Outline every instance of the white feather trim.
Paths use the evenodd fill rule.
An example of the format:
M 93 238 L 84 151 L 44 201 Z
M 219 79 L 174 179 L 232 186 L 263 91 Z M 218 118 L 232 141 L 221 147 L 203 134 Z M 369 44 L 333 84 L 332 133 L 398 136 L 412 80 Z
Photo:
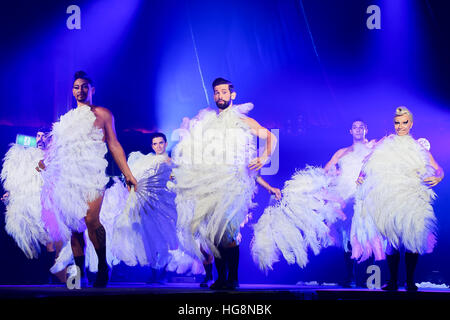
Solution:
M 107 151 L 106 145 L 103 141 L 103 130 L 94 126 L 95 116 L 89 106 L 81 106 L 71 110 L 61 117 L 59 122 L 54 123 L 51 134 L 52 138 L 45 160 L 46 168 L 43 173 L 44 180 L 43 205 L 48 211 L 44 218 L 48 222 L 52 237 L 55 241 L 62 240 L 67 242 L 70 238 L 71 230 L 82 232 L 86 229 L 84 220 L 88 207 L 88 203 L 101 196 L 108 179 L 104 173 L 108 163 L 104 157 Z
M 169 252 L 171 256 L 168 264 L 166 270 L 180 274 L 195 274 L 193 275 L 202 274 L 206 274 L 204 269 L 203 264 L 200 260 L 196 258 L 191 256 L 185 252 L 179 249 L 176 250 L 170 250 Z
M 187 131 L 173 151 L 173 160 L 177 166 L 173 169 L 176 180 L 175 188 L 177 195 L 176 200 L 178 215 L 177 226 L 179 230 L 179 238 L 184 250 L 193 255 L 202 258 L 197 241 L 217 256 L 218 252 L 217 247 L 222 241 L 234 241 L 239 233 L 239 227 L 251 207 L 253 207 L 252 198 L 256 189 L 254 177 L 254 173 L 249 171 L 247 167 L 250 160 L 256 157 L 256 147 L 255 140 L 248 126 L 242 119 L 252 107 L 251 103 L 244 106 L 236 105 L 218 114 L 214 111 L 209 109 L 201 110 L 197 116 L 188 122 L 184 120 L 184 127 Z
M 273 264 L 278 261 L 280 252 L 289 264 L 297 263 L 300 267 L 304 267 L 308 262 L 308 249 L 311 249 L 316 256 L 323 247 L 329 246 L 333 242 L 329 235 L 329 226 L 339 218 L 340 206 L 339 202 L 333 200 L 325 190 L 331 182 L 331 177 L 325 174 L 322 168 L 307 166 L 305 170 L 297 171 L 291 179 L 287 181 L 282 191 L 283 197 L 276 205 L 267 207 L 258 221 L 254 226 L 254 237 L 251 243 L 251 250 L 254 262 L 263 270 L 273 269 Z
M 5 229 L 8 234 L 12 236 L 18 245 L 28 258 L 36 258 L 40 252 L 40 244 L 46 245 L 49 240 L 48 236 L 41 218 L 41 213 L 42 209 L 40 195 L 43 183 L 41 175 L 36 169 L 38 162 L 44 158 L 44 152 L 37 148 L 27 148 L 13 143 L 3 159 L 3 166 L 1 174 L 1 178 L 5 189 L 9 192 L 9 201 L 6 208 L 5 224 Z

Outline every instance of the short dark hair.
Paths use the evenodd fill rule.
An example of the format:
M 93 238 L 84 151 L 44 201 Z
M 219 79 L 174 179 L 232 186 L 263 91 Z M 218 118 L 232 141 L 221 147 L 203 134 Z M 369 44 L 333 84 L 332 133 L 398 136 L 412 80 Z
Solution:
M 367 124 L 363 119 L 359 118 L 355 118 L 351 123 L 351 127 L 353 124 L 354 123 L 358 121 L 363 123 L 365 128 L 366 128 L 367 131 L 368 127 Z
M 160 132 L 154 132 L 156 133 L 152 133 L 151 138 L 151 143 L 153 143 L 153 139 L 158 137 L 162 137 L 165 143 L 166 141 L 167 143 L 167 139 L 165 134 Z
M 224 84 L 228 84 L 230 93 L 231 92 L 234 92 L 234 86 L 231 81 L 227 80 L 223 78 L 219 77 L 214 80 L 212 84 L 213 90 L 216 86 Z
M 81 70 L 76 72 L 75 71 L 74 78 L 73 82 L 74 82 L 78 79 L 83 79 L 87 81 L 92 87 L 93 83 L 93 82 L 91 78 L 89 77 L 88 76 L 86 72 Z
M 50 133 L 51 131 L 52 130 L 48 127 L 41 127 L 35 132 L 42 132 L 46 135 Z

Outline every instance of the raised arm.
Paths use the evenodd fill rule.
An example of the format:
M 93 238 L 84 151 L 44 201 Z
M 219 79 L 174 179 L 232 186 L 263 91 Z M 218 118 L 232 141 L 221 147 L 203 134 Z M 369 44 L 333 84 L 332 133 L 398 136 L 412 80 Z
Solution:
M 250 161 L 249 168 L 252 170 L 258 170 L 262 168 L 274 151 L 277 144 L 277 140 L 276 136 L 267 129 L 259 124 L 258 122 L 251 118 L 247 117 L 243 119 L 249 126 L 251 130 L 251 133 L 261 139 L 266 140 L 264 151 L 262 155 Z
M 118 140 L 115 129 L 114 118 L 112 114 L 108 109 L 102 108 L 100 111 L 104 124 L 105 139 L 107 143 L 109 150 L 111 153 L 113 158 L 117 164 L 124 176 L 129 190 L 131 189 L 131 186 L 134 186 L 136 192 L 137 190 L 137 182 L 132 174 L 127 162 L 124 150 Z

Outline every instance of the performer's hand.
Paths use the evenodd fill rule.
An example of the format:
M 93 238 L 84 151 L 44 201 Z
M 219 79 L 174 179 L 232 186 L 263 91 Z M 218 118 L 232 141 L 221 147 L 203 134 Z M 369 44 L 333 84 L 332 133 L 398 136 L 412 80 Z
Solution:
M 344 221 L 348 218 L 347 217 L 343 211 L 341 210 L 338 211 L 339 217 L 337 217 L 343 221 Z
M 443 178 L 441 177 L 440 177 L 433 176 L 429 177 L 423 180 L 429 187 L 433 187 L 437 185 Z
M 260 170 L 264 165 L 267 161 L 268 159 L 265 157 L 258 157 L 250 161 L 248 166 L 250 170 Z
M 280 200 L 282 197 L 282 195 L 280 189 L 273 187 L 272 186 L 269 192 L 274 195 L 276 200 Z
M 3 201 L 7 201 L 9 197 L 9 192 L 5 192 L 0 200 Z
M 364 177 L 363 176 L 359 176 L 357 180 L 356 179 L 356 184 L 361 185 L 364 181 Z
M 45 170 L 46 167 L 43 160 L 40 160 L 38 164 L 38 168 L 37 166 L 36 169 L 38 172 L 41 172 L 41 170 Z
M 125 177 L 125 180 L 127 185 L 128 191 L 131 191 L 131 187 L 134 186 L 134 191 L 137 192 L 137 181 L 134 177 L 134 176 L 131 175 L 130 177 Z

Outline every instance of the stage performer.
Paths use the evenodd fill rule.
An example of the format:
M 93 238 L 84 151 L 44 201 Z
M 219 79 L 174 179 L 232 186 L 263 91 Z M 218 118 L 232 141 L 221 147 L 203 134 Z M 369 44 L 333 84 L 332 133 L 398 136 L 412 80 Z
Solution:
M 93 287 L 106 287 L 109 277 L 109 270 L 106 257 L 106 232 L 99 218 L 105 187 L 108 181 L 105 171 L 107 164 L 105 157 L 107 146 L 119 168 L 124 175 L 129 189 L 133 185 L 137 191 L 137 182 L 129 169 L 123 149 L 116 137 L 114 118 L 110 110 L 92 104 L 92 97 L 95 92 L 92 81 L 84 71 L 75 72 L 72 92 L 77 102 L 77 107 L 69 111 L 53 124 L 51 135 L 52 141 L 43 161 L 39 164 L 43 174 L 45 183 L 43 187 L 44 205 L 49 209 L 43 218 L 49 229 L 52 239 L 66 241 L 70 239 L 75 263 L 80 268 L 83 277 L 85 261 L 83 232 L 87 227 L 89 238 L 93 243 L 98 259 L 98 272 Z
M 164 270 L 169 261 L 171 256 L 169 251 L 178 248 L 178 242 L 176 228 L 176 222 L 177 216 L 175 202 L 175 195 L 167 186 L 172 170 L 171 160 L 166 151 L 167 143 L 165 135 L 161 133 L 156 133 L 152 135 L 151 144 L 154 152 L 145 155 L 140 152 L 131 152 L 128 158 L 128 163 L 131 171 L 138 181 L 138 191 L 131 190 L 122 211 L 115 220 L 113 226 L 113 241 L 111 247 L 114 256 L 129 266 L 134 266 L 138 264 L 142 266 L 149 266 L 153 269 Z M 122 192 L 127 193 L 126 189 L 122 187 Z
M 376 142 L 375 140 L 367 141 L 366 136 L 368 129 L 367 124 L 360 120 L 354 120 L 349 131 L 353 141 L 352 145 L 347 147 L 342 148 L 335 152 L 329 162 L 325 165 L 324 169 L 327 174 L 331 174 L 335 176 L 330 192 L 336 192 L 342 199 L 344 203 L 343 211 L 347 219 L 337 221 L 330 227 L 332 236 L 334 240 L 334 244 L 343 248 L 346 271 L 346 275 L 343 284 L 344 287 L 350 287 L 354 280 L 355 260 L 351 258 L 352 253 L 350 239 L 351 223 L 353 216 L 354 197 L 357 185 L 356 180 L 360 172 L 363 161 L 367 155 L 371 152 L 371 149 Z
M 48 269 L 52 266 L 63 245 L 62 241 L 52 242 L 42 220 L 42 214 L 41 193 L 43 182 L 38 166 L 38 162 L 43 158 L 51 138 L 49 138 L 50 129 L 42 127 L 37 130 L 36 137 L 36 147 L 27 147 L 17 144 L 12 144 L 5 156 L 1 176 L 6 192 L 2 198 L 6 205 L 6 211 L 5 228 L 8 234 L 10 234 L 28 258 L 37 258 L 41 250 L 40 244 L 45 245 L 47 250 L 45 257 L 47 259 Z M 65 276 L 63 272 L 55 275 L 60 281 L 65 282 Z M 49 277 L 50 283 L 55 282 L 50 272 Z
M 355 214 L 352 224 L 351 237 L 353 257 L 357 259 L 364 260 L 373 253 L 380 258 L 384 258 L 384 252 L 380 252 L 384 247 L 380 237 L 387 243 L 385 252 L 390 274 L 390 279 L 382 289 L 390 291 L 398 291 L 398 271 L 400 256 L 399 249 L 404 246 L 405 252 L 406 276 L 406 291 L 417 291 L 417 287 L 414 282 L 414 274 L 419 255 L 432 252 L 436 241 L 435 236 L 435 228 L 436 220 L 432 205 L 435 194 L 431 188 L 437 185 L 444 177 L 443 170 L 434 159 L 430 152 L 411 136 L 410 131 L 413 125 L 413 115 L 408 108 L 402 106 L 395 109 L 394 122 L 395 133 L 388 136 L 379 141 L 365 161 L 358 179 L 359 186 L 356 193 Z M 376 232 L 368 231 L 368 227 L 376 226 Z
M 298 170 L 286 183 L 282 191 L 283 198 L 278 202 L 266 208 L 257 223 L 253 225 L 254 235 L 251 244 L 251 250 L 254 262 L 265 272 L 273 269 L 273 264 L 277 262 L 281 254 L 290 265 L 295 263 L 301 267 L 305 267 L 308 262 L 308 249 L 317 255 L 325 247 L 332 245 L 342 245 L 346 251 L 350 250 L 349 243 L 350 225 L 353 211 L 347 209 L 348 216 L 342 211 L 349 202 L 349 208 L 356 188 L 356 179 L 360 171 L 363 159 L 370 151 L 370 147 L 375 141 L 368 142 L 365 137 L 367 128 L 363 121 L 353 121 L 350 133 L 353 137 L 353 142 L 352 146 L 338 150 L 324 168 L 309 166 L 302 170 Z M 351 253 L 346 253 L 348 274 L 344 285 L 349 284 L 353 271 L 353 261 L 349 261 Z M 340 170 L 335 170 L 337 165 Z
M 246 114 L 253 108 L 253 104 L 234 105 L 233 101 L 237 97 L 232 82 L 222 78 L 218 78 L 213 81 L 214 100 L 219 110 L 205 109 L 200 111 L 197 117 L 185 123 L 185 134 L 173 151 L 173 160 L 176 166 L 173 170 L 176 182 L 176 200 L 178 217 L 177 224 L 180 231 L 179 239 L 183 249 L 200 259 L 204 258 L 200 248 L 215 256 L 215 263 L 219 278 L 211 285 L 210 289 L 235 289 L 238 285 L 239 244 L 238 237 L 241 225 L 253 204 L 252 199 L 256 188 L 255 181 L 256 175 L 272 154 L 276 144 L 276 138 L 272 133 Z M 264 150 L 260 156 L 256 156 L 256 148 L 255 137 L 265 140 Z

